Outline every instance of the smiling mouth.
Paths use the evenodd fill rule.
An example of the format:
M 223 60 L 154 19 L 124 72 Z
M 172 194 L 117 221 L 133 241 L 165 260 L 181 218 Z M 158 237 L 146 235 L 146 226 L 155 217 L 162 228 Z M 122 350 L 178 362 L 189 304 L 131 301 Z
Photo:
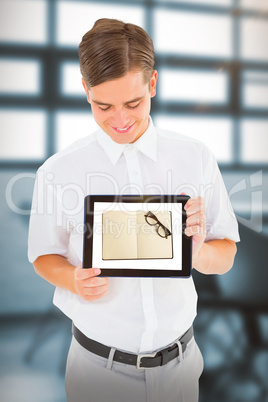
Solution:
M 135 121 L 133 124 L 127 127 L 123 128 L 119 128 L 111 126 L 115 132 L 120 133 L 125 133 L 129 132 L 131 128 L 132 128 L 135 123 Z
M 123 129 L 119 128 L 116 128 L 117 130 L 122 131 L 126 131 L 130 128 L 128 127 L 126 128 L 121 128 Z

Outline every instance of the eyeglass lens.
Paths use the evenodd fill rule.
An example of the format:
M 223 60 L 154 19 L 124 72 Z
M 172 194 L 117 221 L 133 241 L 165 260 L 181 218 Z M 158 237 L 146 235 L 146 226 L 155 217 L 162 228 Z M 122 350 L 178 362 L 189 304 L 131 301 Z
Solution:
M 157 230 L 157 232 L 160 237 L 167 238 L 171 233 L 168 228 L 165 227 L 151 211 L 150 211 L 145 215 L 145 219 L 148 224 L 154 226 L 154 225 L 158 225 Z

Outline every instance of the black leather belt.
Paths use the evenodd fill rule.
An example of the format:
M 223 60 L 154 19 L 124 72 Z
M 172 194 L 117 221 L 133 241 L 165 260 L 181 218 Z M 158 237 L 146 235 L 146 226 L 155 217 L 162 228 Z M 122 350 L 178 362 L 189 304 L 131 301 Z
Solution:
M 162 366 L 166 364 L 178 356 L 180 352 L 177 342 L 171 346 L 151 354 L 141 354 L 137 355 L 116 350 L 114 354 L 113 360 L 122 363 L 136 366 L 139 369 L 153 368 L 158 366 Z M 93 353 L 108 359 L 111 349 L 111 348 L 87 337 L 77 328 L 73 324 L 73 333 L 75 338 L 80 345 L 89 351 Z M 179 340 L 182 347 L 182 352 L 184 352 L 186 348 L 188 343 L 193 336 L 193 327 L 191 326 L 184 334 Z

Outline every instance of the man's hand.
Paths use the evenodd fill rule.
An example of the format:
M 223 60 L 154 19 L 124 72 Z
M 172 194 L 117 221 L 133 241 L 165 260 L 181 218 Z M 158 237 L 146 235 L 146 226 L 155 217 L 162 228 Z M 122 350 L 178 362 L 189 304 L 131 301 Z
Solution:
M 189 199 L 185 205 L 185 208 L 187 216 L 185 234 L 188 236 L 192 236 L 192 248 L 193 266 L 195 266 L 195 263 L 198 257 L 198 254 L 204 242 L 206 235 L 206 220 L 204 200 L 202 197 L 195 197 Z
M 189 199 L 185 205 L 186 214 L 187 216 L 185 234 L 188 236 L 192 236 L 192 264 L 195 269 L 204 274 L 222 274 L 229 271 L 233 264 L 236 251 L 236 247 L 235 242 L 227 238 L 223 239 L 217 239 L 204 242 L 206 237 L 206 218 L 204 200 L 202 197 L 195 197 Z
M 91 268 L 83 269 L 82 264 L 78 264 L 80 265 L 75 269 L 74 275 L 75 287 L 77 294 L 81 296 L 85 300 L 91 302 L 102 298 L 106 294 L 108 290 L 108 278 L 100 277 L 96 277 L 101 273 L 100 269 L 96 268 Z

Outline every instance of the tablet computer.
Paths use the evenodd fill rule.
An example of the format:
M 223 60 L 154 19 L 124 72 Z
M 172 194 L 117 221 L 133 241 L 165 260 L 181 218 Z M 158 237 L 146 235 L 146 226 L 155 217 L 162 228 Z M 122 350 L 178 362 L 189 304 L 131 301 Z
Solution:
M 192 238 L 185 235 L 186 221 L 187 216 L 184 207 L 190 196 L 179 195 L 87 195 L 85 199 L 85 209 L 83 259 L 83 268 L 97 267 L 101 269 L 101 276 L 126 277 L 190 277 L 192 266 L 191 256 L 192 252 Z

